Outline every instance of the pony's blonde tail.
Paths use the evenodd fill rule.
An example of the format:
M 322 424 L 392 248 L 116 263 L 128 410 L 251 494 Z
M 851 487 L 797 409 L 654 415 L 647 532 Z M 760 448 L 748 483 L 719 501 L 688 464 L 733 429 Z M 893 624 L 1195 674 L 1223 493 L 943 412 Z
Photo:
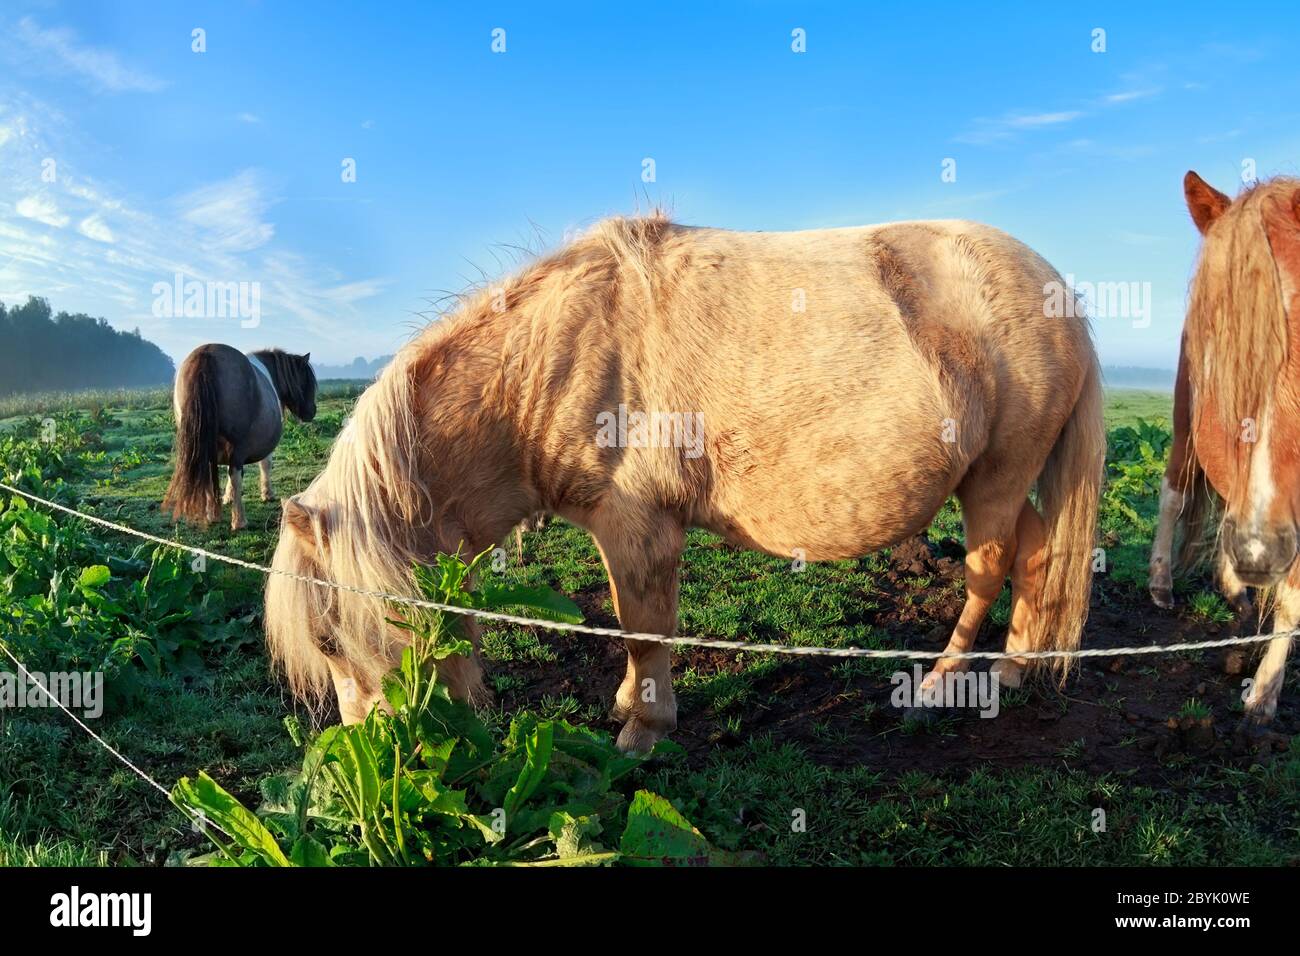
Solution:
M 1039 612 L 1029 633 L 1032 650 L 1077 650 L 1088 613 L 1099 496 L 1103 475 L 1106 446 L 1100 373 L 1094 353 L 1089 349 L 1089 368 L 1080 394 L 1038 478 L 1039 503 L 1046 526 L 1045 571 L 1039 598 Z M 1070 671 L 1073 658 L 1054 658 L 1046 662 L 1062 682 Z

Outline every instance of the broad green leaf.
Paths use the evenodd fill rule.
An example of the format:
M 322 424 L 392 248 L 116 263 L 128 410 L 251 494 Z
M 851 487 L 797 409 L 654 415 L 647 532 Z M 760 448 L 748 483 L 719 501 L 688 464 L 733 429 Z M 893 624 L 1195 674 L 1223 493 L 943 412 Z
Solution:
M 486 610 L 517 609 L 529 611 L 545 619 L 571 623 L 581 623 L 584 619 L 581 609 L 569 598 L 545 586 L 534 587 L 515 585 L 511 586 L 488 586 L 483 589 L 479 606 Z
M 633 865 L 704 866 L 710 865 L 713 849 L 703 835 L 688 822 L 665 798 L 646 790 L 638 790 L 628 810 L 627 825 L 622 837 L 620 848 L 625 862 Z
M 515 783 L 507 793 L 504 802 L 508 828 L 515 810 L 536 790 L 545 775 L 550 762 L 553 740 L 553 725 L 547 721 L 539 724 L 526 739 L 524 764 Z
M 200 772 L 198 779 L 182 778 L 173 789 L 172 798 L 181 808 L 200 814 L 203 819 L 209 820 L 233 839 L 238 846 L 251 852 L 268 865 L 285 867 L 293 865 L 280 848 L 274 837 L 258 818 L 204 772 Z
M 556 845 L 556 852 L 561 859 L 567 859 L 605 852 L 606 848 L 595 839 L 603 830 L 598 816 L 576 816 L 562 811 L 552 814 L 548 830 Z
M 295 866 L 304 867 L 333 867 L 337 865 L 324 845 L 310 835 L 304 835 L 297 840 L 293 847 L 290 857 L 291 861 Z
M 111 580 L 111 571 L 106 565 L 94 565 L 84 568 L 81 572 L 78 581 L 79 586 L 83 588 L 101 588 Z

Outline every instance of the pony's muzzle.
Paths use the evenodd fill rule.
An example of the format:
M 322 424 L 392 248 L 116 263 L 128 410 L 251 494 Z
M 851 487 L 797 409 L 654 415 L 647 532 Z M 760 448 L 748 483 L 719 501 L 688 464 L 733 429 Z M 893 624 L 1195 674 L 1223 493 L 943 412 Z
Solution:
M 1286 575 L 1297 555 L 1297 535 L 1294 525 L 1289 524 L 1261 527 L 1252 523 L 1243 525 L 1229 517 L 1223 522 L 1222 537 L 1225 550 L 1237 576 L 1248 586 L 1261 587 L 1275 585 Z

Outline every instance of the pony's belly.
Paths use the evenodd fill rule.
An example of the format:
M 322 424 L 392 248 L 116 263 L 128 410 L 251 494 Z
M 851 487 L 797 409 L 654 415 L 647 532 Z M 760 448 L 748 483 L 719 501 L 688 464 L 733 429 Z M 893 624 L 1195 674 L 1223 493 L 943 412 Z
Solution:
M 927 528 L 947 497 L 946 490 L 932 492 L 920 500 L 913 499 L 906 507 L 875 508 L 860 502 L 842 502 L 840 507 L 830 506 L 817 512 L 794 509 L 768 510 L 742 515 L 715 516 L 699 522 L 700 526 L 717 533 L 731 544 L 786 558 L 819 561 L 851 559 L 895 545 Z
M 756 447 L 740 467 L 720 471 L 706 513 L 708 526 L 735 543 L 785 557 L 797 551 L 808 560 L 831 560 L 855 557 L 893 545 L 925 529 L 964 476 L 970 461 L 957 447 L 927 438 L 938 415 L 901 417 L 881 427 L 864 427 L 862 434 L 826 441 L 809 453 L 807 442 L 788 442 L 777 452 Z
M 283 421 L 281 417 L 268 414 L 263 414 L 254 419 L 237 439 L 229 441 L 229 451 L 225 464 L 235 457 L 243 464 L 256 463 L 271 455 L 278 444 L 283 432 Z

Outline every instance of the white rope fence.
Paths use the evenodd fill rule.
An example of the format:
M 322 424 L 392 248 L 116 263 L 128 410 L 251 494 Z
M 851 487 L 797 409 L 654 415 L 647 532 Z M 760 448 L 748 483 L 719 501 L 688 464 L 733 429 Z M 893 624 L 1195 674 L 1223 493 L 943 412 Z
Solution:
M 265 575 L 280 575 L 300 582 L 383 600 L 396 604 L 430 609 L 465 616 L 557 631 L 669 645 L 797 656 L 844 658 L 927 660 L 942 659 L 964 660 L 987 659 L 1043 660 L 1047 659 L 1108 657 L 1192 651 L 1269 641 L 1297 635 L 1300 628 L 1287 632 L 1248 635 L 1205 641 L 1112 648 L 1010 652 L 978 651 L 955 653 L 898 649 L 838 648 L 787 645 L 648 633 L 527 617 L 500 612 L 482 610 L 371 590 L 262 565 L 155 535 L 89 514 L 0 482 L 0 488 L 46 507 L 112 530 L 218 562 L 246 569 Z
M 210 837 L 207 831 L 208 826 L 229 837 L 233 836 L 201 813 L 192 813 L 189 809 L 171 800 L 171 794 L 164 786 L 106 741 L 58 699 L 38 677 L 28 670 L 19 658 L 0 639 L 0 651 L 12 661 L 24 677 L 40 688 L 43 698 L 56 706 L 104 749 L 139 777 L 169 800 L 200 830 Z
M 505 614 L 378 592 L 265 566 L 144 532 L 70 507 L 1 482 L 0 488 L 37 504 L 105 528 L 218 562 L 267 575 L 277 574 L 308 584 L 354 593 L 399 604 L 530 627 L 671 645 L 801 656 L 848 658 L 927 660 L 932 659 L 1032 659 L 1104 657 L 1191 651 L 1268 641 L 1300 633 L 1300 627 L 1285 634 L 1258 634 L 1207 641 L 1130 647 L 1028 652 L 969 652 L 954 654 L 929 651 L 810 647 L 642 633 Z M 1 639 L 0 649 L 24 675 L 42 688 L 43 694 L 104 749 L 176 807 L 211 839 L 208 827 L 232 837 L 216 823 L 172 800 L 168 789 L 112 746 L 45 688 Z

